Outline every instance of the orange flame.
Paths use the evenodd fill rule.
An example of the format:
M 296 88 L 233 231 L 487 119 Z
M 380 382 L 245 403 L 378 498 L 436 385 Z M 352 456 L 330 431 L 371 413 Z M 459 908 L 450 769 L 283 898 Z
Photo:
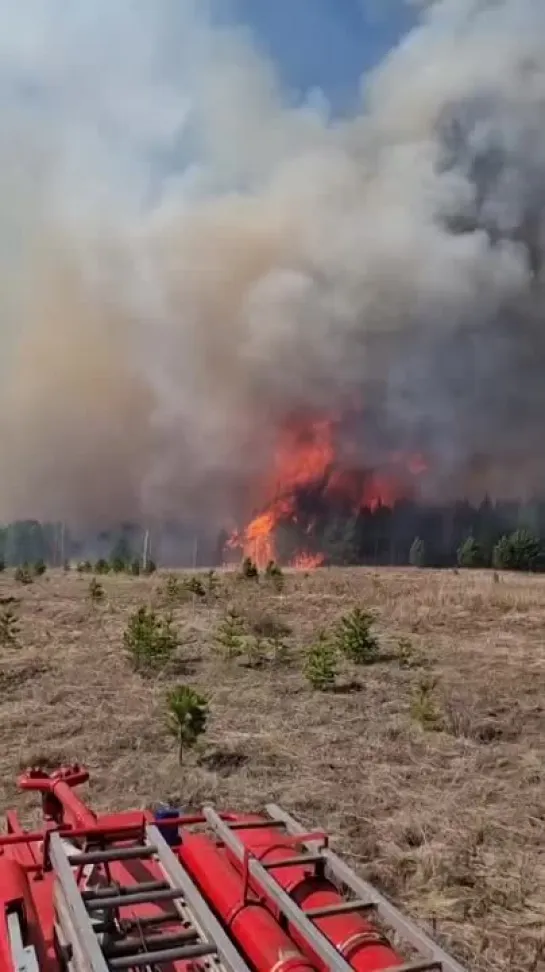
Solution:
M 269 498 L 259 514 L 255 516 L 241 533 L 234 532 L 227 543 L 228 548 L 241 550 L 244 557 L 250 557 L 261 570 L 276 559 L 275 530 L 281 521 L 297 522 L 296 514 L 297 490 L 308 487 L 322 487 L 326 495 L 341 497 L 356 511 L 365 507 L 374 510 L 381 506 L 391 506 L 406 495 L 406 475 L 417 476 L 427 469 L 423 457 L 396 453 L 392 455 L 384 471 L 363 473 L 355 470 L 335 469 L 335 422 L 330 418 L 299 418 L 291 420 L 281 429 L 271 471 L 265 478 L 261 488 L 262 495 Z M 324 555 L 302 549 L 291 562 L 291 566 L 308 570 L 320 566 L 325 560 Z
M 325 558 L 323 554 L 316 554 L 314 555 L 309 553 L 301 552 L 294 557 L 290 564 L 291 567 L 300 570 L 312 570 L 320 566 L 324 563 Z

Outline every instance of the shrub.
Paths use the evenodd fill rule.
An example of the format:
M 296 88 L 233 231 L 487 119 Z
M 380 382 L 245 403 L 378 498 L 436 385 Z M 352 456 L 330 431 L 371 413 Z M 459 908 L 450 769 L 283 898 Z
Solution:
M 285 578 L 282 569 L 272 559 L 267 565 L 265 572 L 267 578 L 279 592 L 284 586 L 284 582 Z
M 215 570 L 212 569 L 207 572 L 206 577 L 207 594 L 211 598 L 217 597 L 219 590 L 219 579 L 217 574 Z
M 411 712 L 412 718 L 420 724 L 423 729 L 430 730 L 439 729 L 441 726 L 441 715 L 434 698 L 434 693 L 436 686 L 436 680 L 422 679 L 418 684 L 414 690 L 411 702 Z
M 291 634 L 291 627 L 281 619 L 269 614 L 261 614 L 251 619 L 251 630 L 258 636 L 272 641 L 278 638 L 284 638 Z
M 265 642 L 259 637 L 245 639 L 245 649 L 247 660 L 247 667 L 256 669 L 261 668 L 265 665 L 267 659 L 267 655 Z
M 341 618 L 336 630 L 335 639 L 337 647 L 343 655 L 356 664 L 360 665 L 371 664 L 379 658 L 379 646 L 377 638 L 370 630 L 374 620 L 372 615 L 356 606 L 351 613 Z
M 206 730 L 208 715 L 208 703 L 205 697 L 186 685 L 177 685 L 167 694 L 168 723 L 170 731 L 177 738 L 179 749 L 179 763 L 182 764 L 184 747 L 191 747 Z
M 219 627 L 215 637 L 216 644 L 221 652 L 228 660 L 241 655 L 244 649 L 244 622 L 242 618 L 235 609 L 230 609 L 225 618 Z
M 304 674 L 314 690 L 327 691 L 334 688 L 337 673 L 336 658 L 336 652 L 334 646 L 327 638 L 324 632 L 320 632 L 317 640 L 308 650 L 304 668 Z
M 0 613 L 0 644 L 12 647 L 18 647 L 18 638 L 20 631 L 18 620 L 13 610 L 7 609 Z
M 94 603 L 98 603 L 103 601 L 105 596 L 105 592 L 103 587 L 101 583 L 93 576 L 89 584 L 88 591 L 90 599 Z
M 180 600 L 185 599 L 189 596 L 205 599 L 207 593 L 206 589 L 200 578 L 196 576 L 188 578 L 181 579 L 174 574 L 169 574 L 165 580 L 164 589 L 164 595 L 168 601 L 174 602 Z
M 485 566 L 485 558 L 484 553 L 480 545 L 473 536 L 468 536 L 458 549 L 457 554 L 457 562 L 460 567 L 465 568 L 478 568 Z
M 181 594 L 181 587 L 179 579 L 173 574 L 169 574 L 166 578 L 164 584 L 164 595 L 167 600 L 172 602 L 178 600 Z
M 273 664 L 277 667 L 288 664 L 290 657 L 289 647 L 286 642 L 286 638 L 291 634 L 291 627 L 281 619 L 268 614 L 260 614 L 250 619 L 250 628 L 256 641 L 260 643 L 262 650 L 270 649 L 271 653 L 270 658 Z
M 178 636 L 172 625 L 171 617 L 161 618 L 152 610 L 142 605 L 138 610 L 131 615 L 124 636 L 124 644 L 132 658 L 135 669 L 155 668 L 159 667 L 167 662 L 178 645 Z
M 282 667 L 288 665 L 290 661 L 290 650 L 289 646 L 284 639 L 279 636 L 275 636 L 270 639 L 270 641 L 272 648 L 272 662 L 277 667 Z
M 407 638 L 400 638 L 397 644 L 396 657 L 401 667 L 408 668 L 413 668 L 418 666 L 421 662 L 419 657 L 411 641 Z
M 425 566 L 425 549 L 423 541 L 417 536 L 413 541 L 409 553 L 409 564 L 414 567 L 421 568 Z
M 15 582 L 25 585 L 29 585 L 33 583 L 33 579 L 32 574 L 27 564 L 16 567 L 15 573 Z
M 241 568 L 241 575 L 244 579 L 255 580 L 259 579 L 259 571 L 257 566 L 250 557 L 246 557 L 243 561 Z
M 207 593 L 205 587 L 200 578 L 196 576 L 193 576 L 184 580 L 183 585 L 186 591 L 192 595 L 199 598 L 205 598 Z

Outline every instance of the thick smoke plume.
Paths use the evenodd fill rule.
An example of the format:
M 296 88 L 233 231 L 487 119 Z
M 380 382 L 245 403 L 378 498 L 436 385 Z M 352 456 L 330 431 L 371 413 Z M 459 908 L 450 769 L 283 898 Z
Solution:
M 201 1 L 28 0 L 19 6 L 0 0 L 0 343 L 0 517 L 62 517 L 79 522 L 180 515 L 213 517 L 220 523 L 248 499 L 246 487 L 266 464 L 282 419 L 308 409 L 341 412 L 345 405 L 362 405 L 361 461 L 372 465 L 386 448 L 419 448 L 431 456 L 427 495 L 530 492 L 545 487 L 545 301 L 545 7 L 534 0 L 438 0 L 421 8 L 420 24 L 362 85 L 360 113 L 348 119 L 330 118 L 326 100 L 314 91 L 304 103 L 290 104 L 274 72 L 244 31 L 213 26 Z

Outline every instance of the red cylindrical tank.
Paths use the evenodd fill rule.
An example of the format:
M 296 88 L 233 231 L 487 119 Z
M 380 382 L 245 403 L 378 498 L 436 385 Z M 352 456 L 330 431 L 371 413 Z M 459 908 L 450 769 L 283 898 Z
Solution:
M 261 972 L 316 972 L 315 968 L 301 952 L 288 934 L 284 932 L 270 911 L 256 900 L 245 904 L 241 877 L 211 840 L 204 835 L 188 834 L 178 850 L 179 857 L 203 893 L 249 961 Z
M 297 853 L 288 841 L 283 842 L 281 834 L 272 827 L 256 829 L 237 829 L 237 836 L 252 852 L 257 859 L 268 864 L 268 870 L 303 910 L 323 907 L 339 903 L 342 899 L 338 891 L 330 881 L 313 875 L 314 865 L 300 865 L 275 869 L 271 867 L 271 861 L 292 857 Z M 315 919 L 314 924 L 337 949 L 357 972 L 381 972 L 401 964 L 403 960 L 384 938 L 377 927 L 359 913 L 355 912 Z M 288 925 L 289 934 L 310 959 L 322 970 L 327 968 L 313 952 L 312 948 L 294 927 Z M 241 869 L 240 862 L 227 850 L 227 855 L 237 869 Z M 250 878 L 252 889 L 257 890 L 258 885 Z M 271 901 L 272 910 L 278 915 L 278 911 Z M 254 816 L 245 818 L 254 821 L 260 819 Z

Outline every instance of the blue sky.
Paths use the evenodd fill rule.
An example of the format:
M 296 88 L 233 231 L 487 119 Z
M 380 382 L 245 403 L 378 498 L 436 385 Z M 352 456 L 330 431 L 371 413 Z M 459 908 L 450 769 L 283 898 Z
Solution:
M 405 0 L 224 0 L 224 13 L 229 10 L 229 18 L 251 27 L 261 48 L 276 62 L 286 86 L 299 90 L 320 86 L 336 107 L 348 106 L 357 94 L 358 81 L 362 73 L 377 63 L 411 27 L 415 19 Z

